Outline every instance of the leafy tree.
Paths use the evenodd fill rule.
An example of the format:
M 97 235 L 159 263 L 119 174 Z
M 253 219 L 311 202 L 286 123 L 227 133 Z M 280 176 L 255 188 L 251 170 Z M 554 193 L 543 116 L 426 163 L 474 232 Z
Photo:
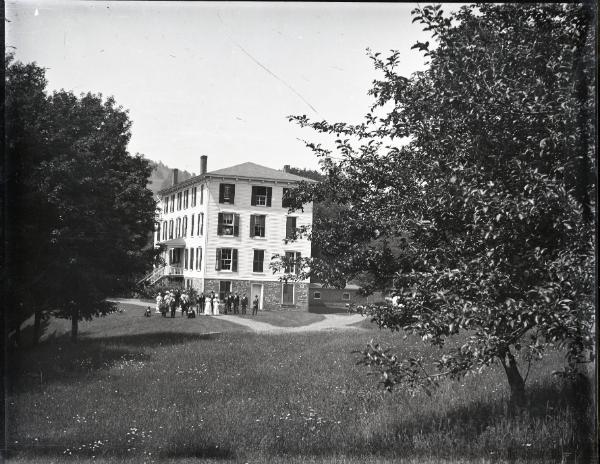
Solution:
M 335 152 L 319 145 L 307 144 L 319 157 L 326 181 L 302 185 L 299 202 L 326 200 L 349 207 L 332 230 L 304 231 L 331 253 L 326 264 L 317 258 L 303 263 L 333 286 L 368 271 L 372 277 L 366 291 L 392 284 L 397 304 L 368 305 L 359 309 L 382 327 L 414 333 L 441 349 L 439 359 L 430 365 L 424 360 L 395 355 L 374 344 L 364 351 L 364 362 L 380 370 L 384 385 L 390 389 L 399 384 L 428 391 L 442 377 L 456 378 L 499 362 L 503 366 L 514 402 L 523 403 L 526 383 L 518 364 L 540 358 L 551 346 L 566 350 L 567 372 L 574 372 L 579 363 L 591 360 L 593 344 L 595 150 L 594 141 L 594 47 L 592 17 L 588 4 L 509 5 L 475 4 L 446 16 L 438 5 L 413 10 L 414 19 L 432 34 L 432 42 L 414 44 L 429 60 L 427 70 L 405 77 L 399 74 L 399 54 L 395 51 L 387 58 L 369 53 L 375 67 L 383 74 L 370 91 L 375 103 L 361 124 L 314 122 L 303 116 L 290 117 L 299 125 L 337 136 Z M 447 341 L 460 332 L 461 347 Z
M 72 320 L 72 339 L 76 340 L 79 320 L 106 314 L 115 308 L 105 300 L 108 296 L 128 287 L 138 274 L 146 270 L 151 262 L 153 250 L 146 248 L 148 231 L 154 227 L 155 204 L 151 192 L 146 187 L 151 169 L 148 162 L 139 155 L 130 156 L 127 150 L 131 124 L 125 111 L 111 98 L 103 99 L 101 95 L 86 94 L 79 97 L 70 92 L 60 91 L 44 98 L 39 93 L 44 89 L 43 70 L 33 64 L 14 63 L 8 59 L 6 74 L 15 78 L 7 81 L 7 95 L 16 97 L 12 110 L 23 115 L 18 121 L 20 125 L 7 133 L 10 159 L 19 160 L 11 174 L 11 182 L 16 208 L 11 208 L 14 240 L 9 244 L 17 250 L 10 268 L 15 287 L 11 295 L 11 308 L 30 306 Z M 21 101 L 17 83 L 27 82 L 32 72 L 36 79 L 41 112 L 23 111 L 22 103 L 31 97 L 26 84 Z M 31 147 L 19 143 L 19 132 L 22 128 L 33 137 Z

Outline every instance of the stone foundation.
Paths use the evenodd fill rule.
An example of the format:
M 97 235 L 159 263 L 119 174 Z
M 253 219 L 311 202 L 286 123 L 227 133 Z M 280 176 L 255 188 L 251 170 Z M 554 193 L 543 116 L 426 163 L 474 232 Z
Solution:
M 231 281 L 231 289 L 234 294 L 237 293 L 241 296 L 246 293 L 249 299 L 251 298 L 251 284 L 258 284 L 263 285 L 263 310 L 308 310 L 308 293 L 309 283 L 299 282 L 294 283 L 295 305 L 282 305 L 282 282 L 278 281 L 258 281 L 246 280 L 222 279 Z M 204 279 L 204 283 L 203 290 L 205 294 L 209 294 L 214 291 L 216 295 L 219 293 L 220 279 Z

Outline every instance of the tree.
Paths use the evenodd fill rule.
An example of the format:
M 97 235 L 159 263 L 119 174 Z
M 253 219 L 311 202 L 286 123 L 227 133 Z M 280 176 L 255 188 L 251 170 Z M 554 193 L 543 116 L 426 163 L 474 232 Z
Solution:
M 156 206 L 151 193 L 146 187 L 151 169 L 148 162 L 139 155 L 130 156 L 127 150 L 131 124 L 125 111 L 116 105 L 114 99 L 88 93 L 79 97 L 70 92 L 60 91 L 40 99 L 43 110 L 35 114 L 22 112 L 22 103 L 16 100 L 12 110 L 23 114 L 20 124 L 27 129 L 35 142 L 25 150 L 18 142 L 18 129 L 7 133 L 10 159 L 16 160 L 10 179 L 16 207 L 12 209 L 13 239 L 10 245 L 16 250 L 9 268 L 16 284 L 10 300 L 12 308 L 32 306 L 36 309 L 72 320 L 72 339 L 76 340 L 79 320 L 106 314 L 114 309 L 114 305 L 105 301 L 108 296 L 129 287 L 136 277 L 150 266 L 154 251 L 146 248 L 148 231 L 153 229 Z M 18 87 L 13 82 L 27 82 L 30 74 L 26 70 L 34 70 L 39 82 L 38 89 L 43 87 L 43 71 L 34 64 L 24 65 L 7 61 L 7 75 L 19 76 L 7 81 L 7 95 L 18 95 Z
M 482 4 L 466 6 L 448 16 L 437 5 L 414 9 L 413 15 L 432 35 L 432 42 L 414 44 L 429 59 L 428 69 L 406 78 L 398 73 L 399 54 L 395 51 L 386 59 L 370 52 L 374 66 L 384 74 L 369 91 L 375 101 L 362 124 L 312 122 L 305 116 L 289 117 L 299 125 L 336 136 L 336 158 L 331 150 L 309 143 L 328 178 L 322 183 L 302 185 L 299 202 L 327 200 L 349 207 L 338 227 L 312 235 L 321 248 L 335 251 L 327 263 L 307 259 L 307 273 L 320 272 L 322 281 L 335 285 L 368 271 L 373 278 L 366 291 L 392 284 L 397 305 L 368 305 L 359 309 L 385 328 L 410 332 L 443 349 L 435 363 L 393 354 L 374 344 L 365 349 L 364 362 L 380 370 L 384 385 L 390 389 L 399 384 L 428 391 L 442 377 L 459 377 L 499 362 L 505 370 L 513 401 L 523 403 L 526 385 L 518 363 L 542 357 L 550 346 L 566 349 L 567 372 L 574 372 L 579 364 L 592 359 L 593 337 L 595 152 L 594 139 L 594 31 L 589 5 L 503 5 Z M 454 347 L 446 342 L 462 331 L 462 346 Z

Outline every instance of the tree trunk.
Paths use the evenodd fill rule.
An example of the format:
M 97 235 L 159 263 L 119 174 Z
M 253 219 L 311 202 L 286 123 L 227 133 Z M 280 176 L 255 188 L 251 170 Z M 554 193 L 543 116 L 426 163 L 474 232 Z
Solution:
M 34 324 L 33 343 L 34 345 L 38 344 L 41 334 L 41 333 L 42 311 L 38 309 L 38 310 L 35 311 L 34 318 Z
M 74 307 L 72 310 L 72 314 L 71 318 L 72 320 L 71 341 L 76 343 L 77 339 L 78 327 L 78 317 L 79 313 L 78 308 Z
M 508 348 L 500 357 L 501 362 L 507 376 L 511 394 L 511 402 L 517 406 L 523 406 L 525 403 L 525 383 L 518 369 L 518 367 L 514 357 Z

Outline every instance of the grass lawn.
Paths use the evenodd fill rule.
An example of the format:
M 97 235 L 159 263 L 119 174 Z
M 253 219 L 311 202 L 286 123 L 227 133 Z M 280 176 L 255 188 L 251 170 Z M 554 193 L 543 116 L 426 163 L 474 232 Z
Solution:
M 575 390 L 548 375 L 560 364 L 561 354 L 556 353 L 533 365 L 528 380 L 531 402 L 526 411 L 513 412 L 508 408 L 505 376 L 497 367 L 458 381 L 444 382 L 432 396 L 412 395 L 400 390 L 391 394 L 377 389 L 377 379 L 360 366 L 355 352 L 373 338 L 403 353 L 431 355 L 434 349 L 413 338 L 376 330 L 265 335 L 246 332 L 244 328 L 215 318 L 177 319 L 143 318 L 143 307 L 127 307 L 123 311 L 81 326 L 81 340 L 75 345 L 59 332 L 37 347 L 21 349 L 11 360 L 7 405 L 9 462 L 155 462 L 354 463 L 591 462 L 584 451 L 591 438 L 591 406 L 576 400 Z
M 250 314 L 241 315 L 236 315 L 236 317 L 255 320 L 259 322 L 268 323 L 275 326 L 282 327 L 296 327 L 305 326 L 325 319 L 324 315 L 310 313 L 305 311 L 259 311 L 257 315 L 253 316 Z

